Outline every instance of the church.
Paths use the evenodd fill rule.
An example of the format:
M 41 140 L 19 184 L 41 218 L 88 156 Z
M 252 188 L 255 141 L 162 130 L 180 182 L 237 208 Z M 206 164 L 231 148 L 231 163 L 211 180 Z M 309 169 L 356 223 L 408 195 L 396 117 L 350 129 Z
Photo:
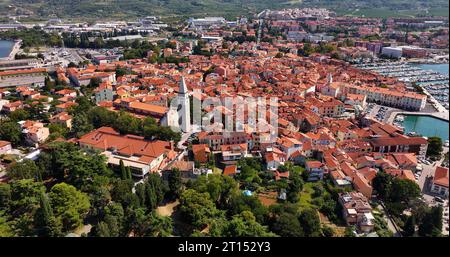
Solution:
M 171 127 L 175 131 L 189 132 L 191 130 L 190 111 L 190 101 L 187 86 L 184 77 L 182 77 L 179 85 L 179 89 L 178 96 L 172 100 L 170 104 L 170 108 L 165 117 L 160 124 Z

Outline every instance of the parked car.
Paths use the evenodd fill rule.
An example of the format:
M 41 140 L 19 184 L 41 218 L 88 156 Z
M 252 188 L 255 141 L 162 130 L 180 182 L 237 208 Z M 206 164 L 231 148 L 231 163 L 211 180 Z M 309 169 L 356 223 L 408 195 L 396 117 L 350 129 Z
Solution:
M 442 198 L 438 197 L 434 197 L 434 200 L 439 203 L 444 203 L 444 200 Z

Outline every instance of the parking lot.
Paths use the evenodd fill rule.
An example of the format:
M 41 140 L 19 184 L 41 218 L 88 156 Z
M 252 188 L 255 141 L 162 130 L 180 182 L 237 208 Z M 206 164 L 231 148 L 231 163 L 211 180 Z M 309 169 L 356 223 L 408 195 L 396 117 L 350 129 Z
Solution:
M 366 110 L 368 114 L 368 116 L 377 120 L 381 122 L 386 122 L 386 121 L 389 117 L 391 112 L 397 109 L 384 106 L 378 105 L 374 103 L 369 103 Z

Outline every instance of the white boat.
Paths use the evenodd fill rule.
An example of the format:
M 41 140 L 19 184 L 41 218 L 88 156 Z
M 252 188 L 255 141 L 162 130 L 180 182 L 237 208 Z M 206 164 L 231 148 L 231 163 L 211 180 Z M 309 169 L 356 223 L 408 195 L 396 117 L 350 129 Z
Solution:
M 403 122 L 405 118 L 405 116 L 401 115 L 397 115 L 395 119 L 395 121 Z

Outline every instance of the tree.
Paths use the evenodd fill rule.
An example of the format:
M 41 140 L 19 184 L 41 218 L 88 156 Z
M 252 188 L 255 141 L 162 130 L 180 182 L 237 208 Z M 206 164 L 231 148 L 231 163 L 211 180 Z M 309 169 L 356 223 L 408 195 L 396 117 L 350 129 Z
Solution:
M 391 189 L 389 193 L 389 197 L 391 202 L 407 202 L 411 199 L 412 199 L 416 198 L 420 196 L 421 191 L 418 185 L 413 181 L 406 179 L 401 179 L 396 177 L 392 180 L 392 184 Z
M 0 121 L 0 139 L 3 140 L 11 142 L 11 144 L 15 146 L 19 145 L 22 141 L 22 132 L 20 126 L 17 122 L 11 121 Z
M 0 210 L 0 238 L 5 237 L 11 237 L 15 236 L 13 229 L 11 225 L 11 222 L 8 221 L 8 217 L 6 215 L 4 211 Z
M 354 226 L 347 226 L 345 229 L 344 236 L 347 237 L 356 237 L 355 233 L 353 232 L 356 230 Z
M 88 86 L 90 88 L 96 88 L 100 85 L 102 81 L 101 79 L 97 77 L 93 77 L 93 79 L 92 77 Z
M 51 200 L 51 203 L 54 208 L 55 215 L 60 219 L 63 225 L 64 231 L 69 231 L 81 225 L 84 217 L 87 213 L 90 207 L 89 197 L 84 193 L 77 190 L 74 186 L 64 183 L 60 183 L 53 186 L 51 190 L 49 195 Z
M 261 202 L 257 196 L 248 196 L 244 195 L 239 191 L 233 193 L 228 205 L 226 207 L 229 211 L 230 214 L 234 215 L 238 215 L 245 211 L 251 211 L 254 216 L 259 223 L 265 223 L 267 219 L 268 215 L 268 210 Z
M 121 203 L 122 205 L 125 209 L 130 208 L 138 208 L 140 204 L 139 203 L 139 199 L 137 195 L 132 193 L 133 183 L 134 185 L 133 181 L 129 180 L 118 180 L 113 184 L 112 193 L 111 191 L 112 200 L 116 202 Z
M 42 170 L 46 172 L 48 176 L 52 176 L 62 180 L 63 179 L 67 182 L 86 192 L 96 192 L 99 186 L 105 185 L 109 183 L 109 178 L 112 174 L 112 171 L 107 167 L 105 157 L 95 151 L 91 151 L 87 154 L 73 143 L 61 142 L 52 142 L 47 145 L 46 149 L 42 152 L 38 161 L 37 161 Z
M 0 184 L 0 211 L 4 210 L 8 210 L 10 208 L 11 200 L 11 186 L 8 184 Z
M 146 214 L 146 212 L 144 208 L 138 208 L 134 209 L 129 209 L 128 212 L 128 222 L 130 229 L 130 231 L 132 231 L 134 235 L 140 237 L 145 236 L 146 233 L 149 227 L 149 220 Z
M 173 168 L 169 174 L 168 178 L 168 182 L 170 197 L 173 199 L 178 198 L 181 194 L 182 181 L 181 180 L 181 174 L 179 170 L 180 169 L 178 169 Z
M 412 215 L 408 217 L 403 228 L 403 232 L 402 235 L 405 236 L 409 237 L 414 235 L 415 233 L 415 229 L 416 223 L 414 215 Z
M 442 143 L 442 139 L 439 137 L 429 137 L 428 140 L 428 146 L 426 155 L 432 157 L 440 157 L 443 150 Z
M 79 66 L 74 63 L 75 62 L 70 62 L 67 67 L 70 68 L 76 68 Z
M 213 202 L 212 202 L 208 193 L 200 193 L 192 189 L 189 189 L 184 191 L 181 195 L 180 200 L 180 210 L 183 217 L 194 226 L 197 228 L 201 228 L 205 225 L 209 223 L 211 219 L 217 219 L 224 216 L 223 215 L 222 211 L 218 210 Z
M 382 171 L 383 172 L 378 172 L 373 180 L 372 184 L 378 195 L 383 199 L 387 199 L 391 190 L 391 185 L 392 177 L 391 175 L 387 173 Z
M 427 211 L 420 222 L 419 226 L 418 233 L 421 236 L 427 237 L 434 236 L 440 236 L 442 232 L 442 214 L 443 210 L 441 206 L 436 206 L 438 207 L 432 207 L 429 209 Z
M 123 160 L 120 160 L 119 165 L 120 168 L 119 168 L 121 176 L 122 179 L 124 180 L 128 178 L 126 167 L 125 168 Z
M 321 231 L 320 220 L 317 211 L 313 209 L 307 209 L 300 213 L 299 220 L 301 225 L 303 229 L 305 236 L 312 237 L 316 237 L 320 235 Z
M 78 138 L 88 133 L 94 129 L 94 128 L 90 122 L 89 122 L 87 117 L 85 113 L 77 113 L 74 117 L 73 119 L 72 132 Z
M 210 196 L 213 201 L 220 208 L 226 207 L 232 197 L 232 194 L 236 192 L 238 188 L 238 185 L 234 179 L 228 176 L 214 174 L 211 175 L 199 177 L 193 184 L 192 188 L 202 193 L 205 192 L 209 193 Z M 237 192 L 237 196 L 238 195 L 242 195 L 241 193 Z M 242 211 L 234 213 L 238 214 Z
M 303 187 L 303 180 L 299 172 L 292 170 L 289 175 L 289 182 L 287 190 L 287 200 L 291 202 L 297 202 L 299 198 L 299 193 L 302 191 Z
M 263 226 L 257 222 L 252 212 L 248 211 L 244 211 L 238 215 L 234 215 L 230 221 L 223 220 L 218 222 L 214 222 L 209 235 L 215 236 L 236 237 L 263 237 L 274 236 L 276 235 L 268 231 L 267 227 Z
M 149 215 L 150 225 L 148 231 L 146 232 L 146 236 L 157 237 L 167 237 L 172 235 L 173 233 L 173 225 L 172 218 L 168 217 L 164 217 L 160 216 L 153 212 L 152 211 Z
M 7 171 L 8 175 L 10 178 L 18 180 L 23 179 L 34 179 L 41 180 L 41 173 L 39 167 L 35 164 L 34 160 L 26 159 L 21 162 L 16 162 L 9 167 L 8 167 Z
M 30 179 L 20 180 L 14 181 L 10 183 L 11 187 L 11 202 L 9 212 L 14 220 L 14 227 L 16 231 L 19 236 L 36 236 L 35 225 L 35 221 L 36 211 L 40 208 L 40 204 L 39 195 L 45 192 L 45 188 L 42 183 L 34 181 Z
M 103 219 L 99 223 L 95 225 L 91 231 L 90 236 L 103 237 L 111 237 L 128 236 L 128 231 L 125 227 L 125 216 L 124 211 L 121 204 L 112 202 L 105 206 L 103 211 L 104 215 Z
M 127 74 L 127 72 L 126 68 L 123 68 L 119 66 L 117 66 L 115 71 L 116 75 L 116 77 L 121 77 Z
M 130 166 L 127 166 L 126 171 L 127 179 L 131 179 L 130 180 L 132 179 L 132 174 Z
M 11 120 L 16 122 L 28 119 L 30 117 L 30 113 L 24 109 L 19 109 L 12 112 L 8 115 Z
M 89 235 L 95 237 L 110 237 L 112 236 L 107 223 L 103 221 L 100 221 L 98 224 L 93 227 Z
M 60 221 L 55 218 L 54 214 L 47 195 L 42 192 L 40 195 L 40 208 L 37 213 L 37 223 L 40 236 L 50 237 L 54 237 L 61 236 L 61 225 Z
M 156 208 L 160 202 L 164 199 L 164 195 L 167 190 L 166 186 L 162 183 L 161 177 L 158 175 L 153 173 L 149 175 L 147 179 L 145 184 L 146 200 L 146 204 L 147 208 L 151 209 L 151 210 Z
M 284 237 L 300 237 L 304 236 L 303 228 L 302 228 L 300 223 L 298 219 L 294 214 L 287 212 L 283 212 L 275 221 L 271 226 L 271 231 L 275 232 L 276 234 L 281 236 Z
M 141 130 L 141 122 L 142 121 L 137 118 L 132 116 L 128 113 L 124 112 L 120 112 L 118 116 L 116 121 L 114 122 L 113 127 L 123 134 L 138 134 Z
M 384 172 L 378 172 L 376 176 L 373 181 L 373 186 L 376 191 L 381 198 L 386 201 L 392 203 L 405 203 L 420 196 L 420 189 L 417 184 L 413 181 L 405 179 L 398 178 Z
M 326 225 L 322 227 L 322 233 L 324 237 L 333 237 L 335 234 L 335 232 L 333 228 L 329 226 Z

